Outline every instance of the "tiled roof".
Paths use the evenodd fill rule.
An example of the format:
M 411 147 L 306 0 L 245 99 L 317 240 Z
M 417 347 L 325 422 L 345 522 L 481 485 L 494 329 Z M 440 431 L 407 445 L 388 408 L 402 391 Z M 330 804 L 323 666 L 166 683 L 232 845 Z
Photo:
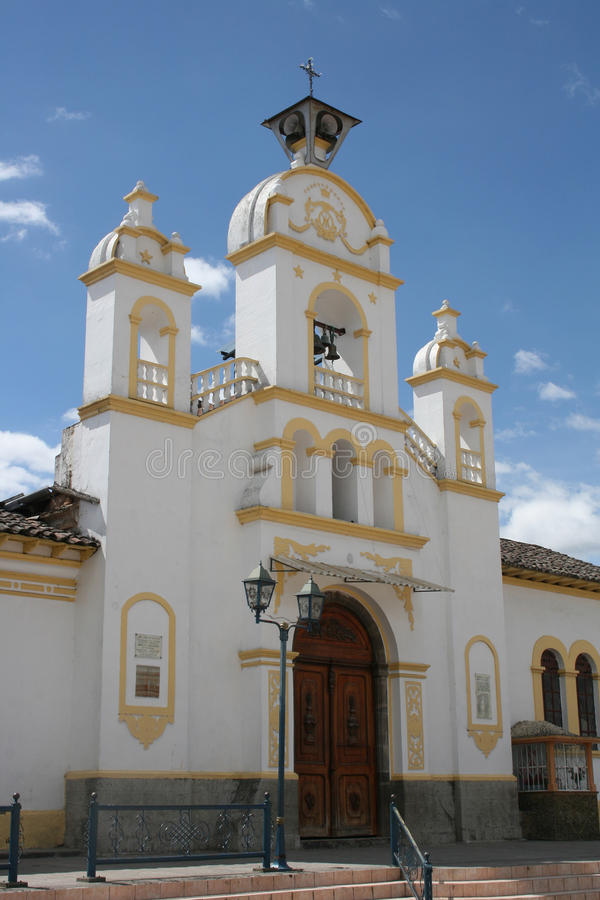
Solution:
M 0 509 L 0 533 L 19 535 L 58 542 L 80 547 L 91 547 L 96 548 L 100 545 L 97 539 L 81 535 L 72 530 L 57 529 L 41 523 L 35 518 L 28 517 L 16 512 Z
M 600 583 L 600 566 L 574 558 L 570 556 L 537 545 L 501 538 L 501 558 L 503 570 L 520 569 L 545 574 L 563 579 Z

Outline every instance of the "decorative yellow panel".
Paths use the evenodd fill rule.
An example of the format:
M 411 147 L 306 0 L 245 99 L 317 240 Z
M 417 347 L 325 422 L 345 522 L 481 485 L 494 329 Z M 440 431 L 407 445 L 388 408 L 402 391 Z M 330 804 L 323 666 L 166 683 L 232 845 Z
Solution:
M 407 746 L 408 770 L 424 770 L 424 742 L 422 700 L 422 687 L 420 682 L 406 681 L 405 686 L 406 717 L 407 727 Z

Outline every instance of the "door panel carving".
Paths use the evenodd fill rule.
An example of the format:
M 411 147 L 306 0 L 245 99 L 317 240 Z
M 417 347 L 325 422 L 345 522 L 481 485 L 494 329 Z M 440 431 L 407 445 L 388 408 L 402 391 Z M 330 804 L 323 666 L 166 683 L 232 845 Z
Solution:
M 347 609 L 329 601 L 325 606 L 320 637 L 315 637 L 299 632 L 293 648 L 300 652 L 294 667 L 295 725 L 295 767 L 299 777 L 299 825 L 302 836 L 370 835 L 375 832 L 375 762 L 372 663 L 372 647 L 363 626 Z

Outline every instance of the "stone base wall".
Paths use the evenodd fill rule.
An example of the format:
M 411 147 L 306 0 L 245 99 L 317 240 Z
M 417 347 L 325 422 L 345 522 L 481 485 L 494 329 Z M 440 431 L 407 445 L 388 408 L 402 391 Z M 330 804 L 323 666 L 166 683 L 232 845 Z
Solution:
M 521 822 L 524 838 L 530 840 L 598 840 L 600 835 L 597 796 L 595 792 L 541 792 L 519 792 L 519 807 L 521 811 Z
M 432 844 L 459 841 L 488 841 L 521 839 L 521 832 L 516 783 L 508 781 L 437 781 L 394 781 L 394 792 L 398 807 L 409 829 L 423 850 Z
M 98 804 L 150 805 L 155 804 L 225 804 L 263 803 L 265 791 L 270 793 L 272 805 L 272 823 L 276 821 L 277 779 L 235 777 L 214 779 L 185 777 L 178 778 L 144 777 L 111 777 L 107 774 L 66 780 L 65 813 L 65 847 L 83 849 L 91 793 L 96 791 Z M 286 836 L 291 847 L 298 841 L 297 780 L 286 780 Z M 155 843 L 161 823 L 165 825 L 162 834 L 166 841 L 169 837 L 169 827 L 172 835 L 179 819 L 177 810 L 163 813 L 153 812 L 148 818 L 148 825 Z M 111 853 L 109 813 L 103 812 L 99 820 L 98 853 Z M 124 847 L 134 850 L 135 813 L 120 817 L 122 821 Z M 204 815 L 199 810 L 193 817 L 198 833 L 206 826 L 197 824 L 205 820 L 213 832 L 218 812 Z M 262 844 L 262 813 L 257 811 L 253 821 L 259 844 Z M 177 852 L 165 846 L 163 852 Z

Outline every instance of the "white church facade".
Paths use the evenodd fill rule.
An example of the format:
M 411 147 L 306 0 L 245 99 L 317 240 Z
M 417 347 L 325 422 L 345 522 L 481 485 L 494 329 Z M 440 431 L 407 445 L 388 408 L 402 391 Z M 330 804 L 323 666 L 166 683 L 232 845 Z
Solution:
M 594 801 L 600 758 L 589 738 L 597 734 L 600 661 L 600 568 L 537 547 L 499 539 L 491 384 L 484 371 L 485 352 L 458 334 L 459 313 L 445 300 L 435 312 L 431 336 L 413 360 L 413 417 L 398 408 L 395 291 L 402 282 L 390 272 L 390 236 L 362 197 L 328 166 L 356 120 L 309 96 L 266 122 L 290 158 L 290 168 L 262 181 L 239 202 L 230 222 L 227 253 L 236 275 L 235 354 L 207 372 L 191 373 L 191 297 L 199 288 L 184 275 L 185 248 L 177 232 L 166 238 L 153 223 L 154 196 L 140 181 L 126 198 L 126 216 L 96 247 L 81 280 L 87 288 L 85 365 L 80 422 L 65 430 L 53 488 L 0 505 L 0 587 L 3 683 L 15 686 L 3 696 L 0 738 L 0 803 L 20 791 L 28 846 L 78 846 L 91 790 L 106 802 L 260 802 L 265 789 L 276 794 L 279 667 L 275 631 L 255 622 L 244 603 L 242 581 L 261 559 L 276 580 L 272 612 L 280 620 L 296 621 L 296 594 L 311 573 L 326 596 L 320 636 L 297 633 L 288 651 L 286 776 L 288 836 L 312 838 L 384 835 L 387 829 L 389 795 L 395 794 L 409 827 L 425 841 L 494 840 L 522 835 L 511 725 L 545 720 L 587 740 L 585 790 Z M 548 763 L 549 780 L 560 787 L 557 767 Z

